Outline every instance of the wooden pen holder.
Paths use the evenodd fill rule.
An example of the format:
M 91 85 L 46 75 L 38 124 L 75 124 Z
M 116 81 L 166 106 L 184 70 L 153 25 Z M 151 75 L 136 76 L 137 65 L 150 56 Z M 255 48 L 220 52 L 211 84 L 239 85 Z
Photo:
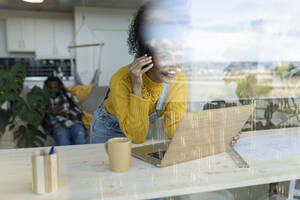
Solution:
M 42 194 L 47 193 L 54 192 L 58 190 L 60 186 L 60 179 L 59 162 L 58 153 L 55 151 L 54 153 L 50 155 L 45 152 L 41 152 L 37 153 L 32 156 L 32 175 L 33 179 L 32 184 L 32 189 L 35 194 Z

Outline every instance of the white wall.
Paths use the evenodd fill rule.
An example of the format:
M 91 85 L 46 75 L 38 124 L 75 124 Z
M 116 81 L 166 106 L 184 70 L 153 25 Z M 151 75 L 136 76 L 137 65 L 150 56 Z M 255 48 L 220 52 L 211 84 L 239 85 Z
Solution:
M 104 42 L 104 46 L 100 48 L 98 47 L 88 47 L 76 49 L 77 65 L 81 80 L 86 84 L 90 82 L 96 69 L 101 66 L 100 82 L 99 85 L 109 85 L 109 80 L 113 73 L 117 71 L 119 68 L 128 64 L 132 61 L 133 57 L 128 54 L 127 39 L 127 35 L 128 29 L 134 10 L 105 9 L 87 8 L 84 11 L 81 7 L 77 7 L 74 12 L 76 36 L 76 45 Z M 82 23 L 83 19 L 82 18 L 84 12 L 87 19 Z M 98 60 L 101 54 L 100 61 Z

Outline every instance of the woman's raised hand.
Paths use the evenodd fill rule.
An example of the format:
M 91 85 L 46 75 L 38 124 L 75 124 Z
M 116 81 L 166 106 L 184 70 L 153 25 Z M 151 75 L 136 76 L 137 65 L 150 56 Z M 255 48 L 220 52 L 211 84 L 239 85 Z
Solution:
M 151 56 L 144 55 L 144 56 L 137 58 L 135 57 L 132 63 L 128 65 L 129 69 L 130 76 L 132 83 L 132 89 L 134 94 L 140 97 L 142 97 L 142 89 L 141 91 L 142 84 L 142 75 L 153 67 L 152 58 Z

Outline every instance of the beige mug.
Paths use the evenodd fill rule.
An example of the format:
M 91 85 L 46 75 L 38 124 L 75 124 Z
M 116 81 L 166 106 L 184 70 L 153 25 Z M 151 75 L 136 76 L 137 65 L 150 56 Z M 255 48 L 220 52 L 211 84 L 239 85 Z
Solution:
M 123 137 L 119 137 L 117 138 L 113 138 L 108 140 L 105 144 L 106 153 L 108 154 L 109 158 L 110 167 L 112 171 L 119 172 L 123 172 L 128 171 L 130 165 L 131 153 L 131 140 L 128 138 Z

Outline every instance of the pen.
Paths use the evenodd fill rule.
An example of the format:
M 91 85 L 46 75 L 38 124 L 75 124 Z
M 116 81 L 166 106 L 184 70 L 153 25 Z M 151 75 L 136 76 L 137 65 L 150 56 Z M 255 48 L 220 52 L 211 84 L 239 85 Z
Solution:
M 49 155 L 53 154 L 54 152 L 54 146 L 52 146 L 50 150 Z

